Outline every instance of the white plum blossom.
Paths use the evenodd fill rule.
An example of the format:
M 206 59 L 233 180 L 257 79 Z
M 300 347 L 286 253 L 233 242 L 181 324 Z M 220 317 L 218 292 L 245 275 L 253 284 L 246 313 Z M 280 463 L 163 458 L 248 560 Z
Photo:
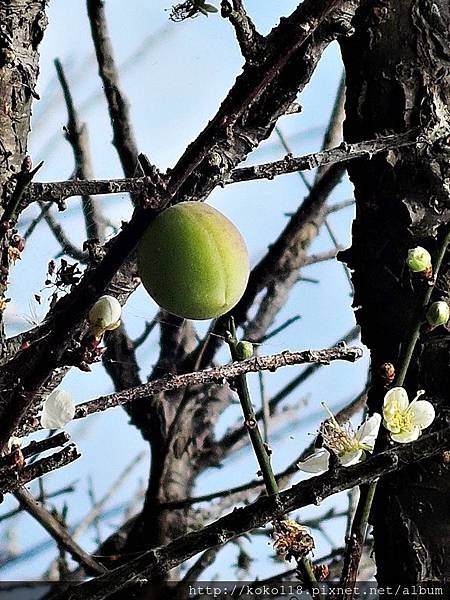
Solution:
M 349 423 L 341 426 L 333 416 L 322 425 L 321 430 L 324 441 L 324 447 L 318 449 L 311 455 L 297 465 L 300 470 L 310 473 L 319 473 L 327 471 L 329 467 L 329 462 L 331 454 L 330 450 L 336 455 L 340 463 L 344 466 L 349 466 L 355 464 L 364 458 L 366 452 L 372 452 L 375 444 L 381 422 L 381 417 L 377 412 L 370 417 L 355 432 Z
M 416 440 L 420 435 L 422 430 L 430 426 L 435 417 L 435 411 L 433 406 L 430 402 L 417 399 L 426 392 L 421 389 L 413 400 L 410 404 L 406 390 L 402 387 L 394 387 L 387 392 L 384 399 L 383 410 L 383 426 L 390 431 L 390 435 L 393 440 L 400 443 L 407 443 Z
M 41 424 L 44 429 L 58 429 L 63 427 L 74 418 L 75 412 L 75 404 L 73 399 L 69 393 L 62 390 L 55 390 L 48 396 L 43 405 L 43 408 L 41 416 Z
M 92 333 L 97 338 L 99 338 L 107 331 L 113 330 L 120 326 L 120 321 L 122 308 L 118 300 L 112 296 L 109 295 L 105 295 L 100 297 L 90 310 L 88 317 Z

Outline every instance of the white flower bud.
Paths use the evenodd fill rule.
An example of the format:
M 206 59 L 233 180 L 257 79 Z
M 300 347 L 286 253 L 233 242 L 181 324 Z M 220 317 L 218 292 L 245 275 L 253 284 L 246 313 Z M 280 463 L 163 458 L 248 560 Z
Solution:
M 422 247 L 418 246 L 409 250 L 406 262 L 410 270 L 414 272 L 423 272 L 432 267 L 431 259 L 431 255 L 427 250 Z
M 433 327 L 437 327 L 441 325 L 445 325 L 448 321 L 450 317 L 450 308 L 446 301 L 438 301 L 431 304 L 427 311 L 426 316 L 427 321 L 429 325 Z
M 54 390 L 44 402 L 43 409 L 41 416 L 41 424 L 44 429 L 58 429 L 63 427 L 74 418 L 75 412 L 75 405 L 74 401 L 69 393 L 62 390 Z
M 102 336 L 105 331 L 116 329 L 120 325 L 121 311 L 121 306 L 117 299 L 108 295 L 104 295 L 98 299 L 89 312 L 88 317 L 93 335 L 98 338 Z

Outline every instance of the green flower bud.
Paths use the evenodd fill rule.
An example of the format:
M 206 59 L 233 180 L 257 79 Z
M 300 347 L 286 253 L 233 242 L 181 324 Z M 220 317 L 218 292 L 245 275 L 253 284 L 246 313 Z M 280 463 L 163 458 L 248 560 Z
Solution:
M 428 309 L 426 314 L 426 318 L 429 325 L 433 327 L 437 327 L 441 325 L 445 325 L 448 321 L 450 317 L 450 308 L 446 301 L 438 301 L 431 304 Z
M 419 246 L 409 250 L 406 262 L 410 270 L 414 272 L 423 272 L 432 267 L 431 259 L 431 255 L 427 250 Z
M 252 343 L 248 341 L 241 341 L 237 343 L 235 353 L 236 351 L 236 356 L 238 360 L 244 360 L 252 357 L 254 353 L 254 348 Z
M 246 287 L 249 274 L 249 259 L 244 240 L 234 225 L 217 210 L 203 203 L 190 201 L 175 205 L 160 213 L 150 225 L 142 238 L 138 248 L 138 273 L 147 292 L 161 307 L 178 316 L 191 319 L 208 319 L 225 314 L 240 300 Z
M 92 333 L 95 337 L 99 338 L 103 335 L 105 331 L 116 329 L 120 325 L 121 311 L 121 306 L 117 299 L 108 295 L 104 295 L 98 299 L 89 312 L 88 318 L 90 323 Z

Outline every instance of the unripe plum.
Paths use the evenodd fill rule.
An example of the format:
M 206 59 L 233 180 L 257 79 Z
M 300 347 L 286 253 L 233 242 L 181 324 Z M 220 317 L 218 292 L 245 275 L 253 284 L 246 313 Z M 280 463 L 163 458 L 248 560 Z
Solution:
M 138 249 L 138 272 L 144 286 L 152 298 L 164 309 L 183 318 L 196 319 L 210 319 L 224 314 L 237 304 L 243 294 L 247 284 L 249 273 L 249 259 L 245 242 L 236 227 L 219 211 L 204 203 L 188 201 L 170 207 L 157 216 L 142 237 Z

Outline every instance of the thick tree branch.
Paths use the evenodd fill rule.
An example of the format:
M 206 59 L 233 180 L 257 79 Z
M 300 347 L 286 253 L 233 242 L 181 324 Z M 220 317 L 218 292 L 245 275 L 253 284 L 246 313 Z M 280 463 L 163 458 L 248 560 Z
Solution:
M 296 509 L 313 504 L 317 504 L 327 497 L 402 468 L 408 465 L 436 455 L 450 444 L 450 427 L 426 436 L 410 444 L 403 444 L 372 457 L 366 461 L 353 466 L 326 473 L 295 485 L 288 490 L 281 492 L 278 497 L 266 496 L 260 498 L 252 504 L 238 509 L 200 530 L 192 532 L 175 540 L 164 547 L 148 551 L 128 563 L 92 580 L 64 591 L 62 595 L 56 594 L 52 596 L 52 600 L 102 600 L 117 592 L 140 582 L 146 582 L 153 576 L 163 574 L 195 555 L 212 547 L 225 544 L 230 540 L 252 529 L 263 526 L 271 521 L 276 513 L 288 513 Z

